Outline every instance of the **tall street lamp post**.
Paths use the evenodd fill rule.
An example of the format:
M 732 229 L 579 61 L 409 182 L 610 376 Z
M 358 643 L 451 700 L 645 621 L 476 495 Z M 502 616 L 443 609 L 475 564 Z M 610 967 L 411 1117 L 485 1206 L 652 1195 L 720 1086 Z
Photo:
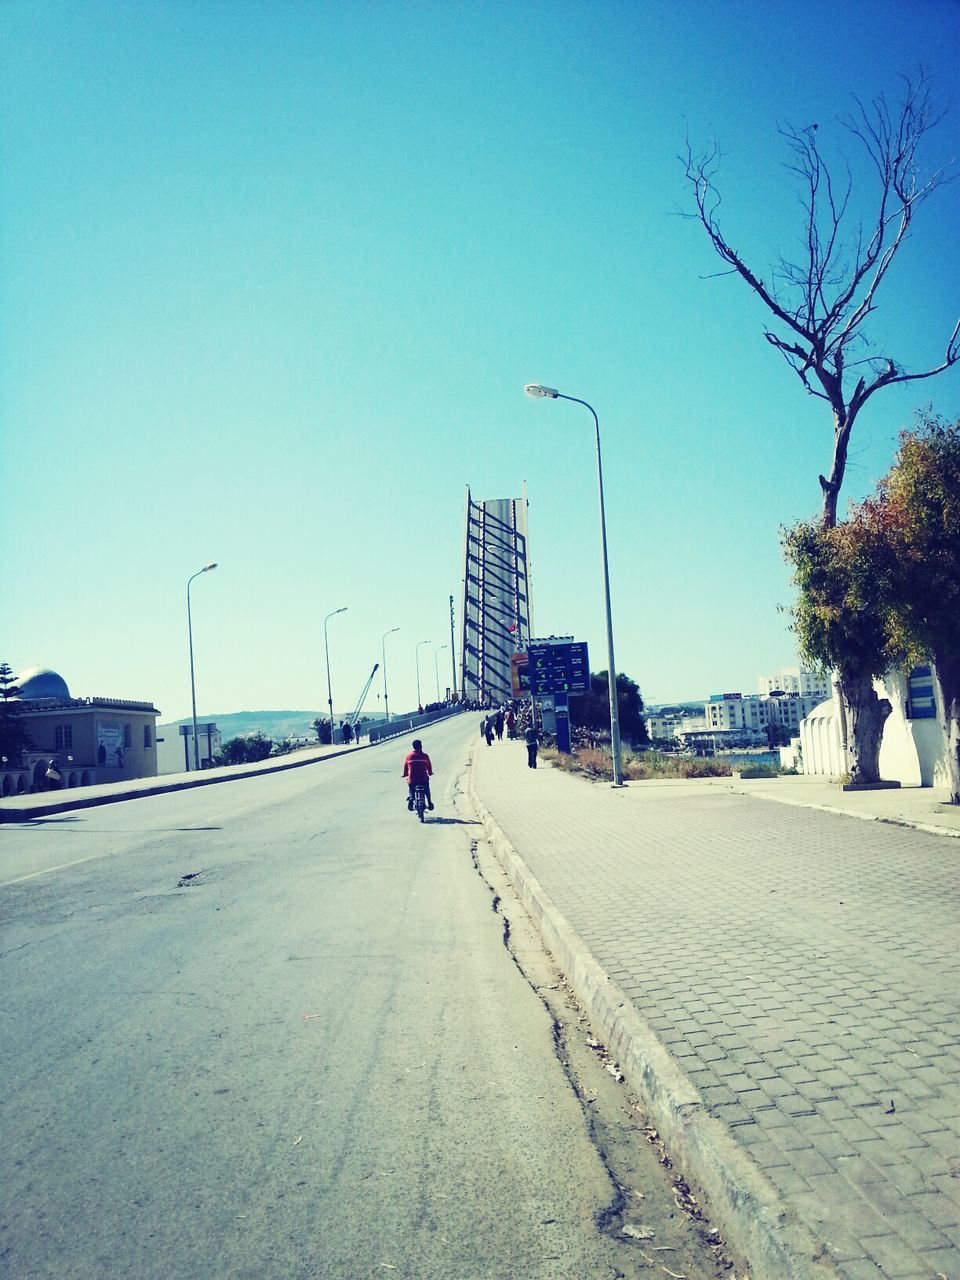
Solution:
M 331 678 L 327 626 L 329 619 L 346 611 L 348 607 L 344 606 L 326 615 L 323 622 L 324 642 L 328 691 L 328 702 L 330 726 L 330 741 L 332 746 L 334 739 L 334 721 Z
M 193 580 L 203 574 L 216 568 L 218 562 L 211 562 L 188 579 L 187 588 L 188 634 L 191 683 L 192 715 L 194 754 L 194 766 L 196 771 L 200 770 L 197 719 L 194 661 L 192 635 L 191 603 L 190 588 Z
M 382 663 L 383 681 L 384 699 L 385 719 L 389 723 L 389 713 L 386 658 L 385 643 L 387 636 L 399 631 L 400 627 L 394 627 L 383 634 L 382 641 Z
M 456 653 L 454 631 L 454 598 L 452 594 L 450 597 L 450 631 L 451 639 L 450 644 L 452 675 L 452 697 L 454 702 L 458 701 L 457 673 L 456 668 Z
M 448 648 L 448 644 L 444 644 L 435 649 L 435 675 L 436 681 L 437 701 L 441 702 L 440 692 L 438 658 L 440 652 Z
M 419 653 L 419 648 L 423 646 L 432 644 L 434 642 L 427 640 L 416 643 L 415 657 L 416 655 L 416 672 L 417 694 L 417 700 L 418 710 L 423 706 L 422 702 L 420 680 Z
M 611 726 L 611 742 L 614 786 L 623 785 L 622 754 L 619 721 L 612 616 L 610 592 L 600 436 L 598 418 L 595 409 L 586 401 L 561 393 L 555 389 L 536 384 L 528 384 L 524 389 L 527 394 L 535 398 L 563 399 L 585 406 L 592 414 L 595 424 L 602 562 L 606 617 L 608 660 L 608 685 Z

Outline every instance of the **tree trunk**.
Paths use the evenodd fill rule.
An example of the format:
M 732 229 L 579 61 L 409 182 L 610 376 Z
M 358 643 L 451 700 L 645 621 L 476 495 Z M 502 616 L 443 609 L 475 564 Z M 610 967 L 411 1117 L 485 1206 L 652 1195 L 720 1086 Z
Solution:
M 960 654 L 940 654 L 934 657 L 937 679 L 940 687 L 942 724 L 947 744 L 947 760 L 949 799 L 951 804 L 960 805 Z
M 839 380 L 818 370 L 818 374 L 832 402 L 834 425 L 834 451 L 829 479 L 821 475 L 819 478 L 823 496 L 822 520 L 825 528 L 834 528 L 837 523 L 837 510 L 839 494 L 844 480 L 850 436 L 857 414 L 857 408 L 845 405 Z
M 840 677 L 841 693 L 849 708 L 851 729 L 849 744 L 851 782 L 865 784 L 879 782 L 879 754 L 884 724 L 892 709 L 890 701 L 880 698 L 873 686 L 872 676 L 853 673 L 846 673 Z

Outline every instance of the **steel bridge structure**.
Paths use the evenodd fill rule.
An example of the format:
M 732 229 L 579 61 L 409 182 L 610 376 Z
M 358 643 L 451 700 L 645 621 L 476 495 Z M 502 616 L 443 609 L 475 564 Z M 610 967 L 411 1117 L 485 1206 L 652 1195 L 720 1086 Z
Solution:
M 524 652 L 532 631 L 528 537 L 528 504 L 524 485 L 520 498 L 474 500 L 468 485 L 466 494 L 465 552 L 461 658 L 461 698 L 479 701 L 485 706 L 498 705 L 511 699 L 511 660 L 514 652 Z

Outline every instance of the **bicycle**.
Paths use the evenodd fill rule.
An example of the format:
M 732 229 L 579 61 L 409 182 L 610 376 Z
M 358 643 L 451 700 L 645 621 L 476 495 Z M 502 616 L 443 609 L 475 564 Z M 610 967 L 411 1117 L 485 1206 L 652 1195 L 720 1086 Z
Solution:
M 426 798 L 426 785 L 421 782 L 416 782 L 413 787 L 413 807 L 418 816 L 421 823 L 425 822 Z

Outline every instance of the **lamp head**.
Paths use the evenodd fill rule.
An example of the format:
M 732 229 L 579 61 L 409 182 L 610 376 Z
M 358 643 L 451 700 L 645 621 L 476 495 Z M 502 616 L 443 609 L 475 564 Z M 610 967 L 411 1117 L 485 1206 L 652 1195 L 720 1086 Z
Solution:
M 218 562 L 211 562 L 202 568 L 201 572 L 205 572 L 218 568 Z
M 538 384 L 527 384 L 524 388 L 525 394 L 534 398 L 558 398 L 560 393 L 555 389 Z

